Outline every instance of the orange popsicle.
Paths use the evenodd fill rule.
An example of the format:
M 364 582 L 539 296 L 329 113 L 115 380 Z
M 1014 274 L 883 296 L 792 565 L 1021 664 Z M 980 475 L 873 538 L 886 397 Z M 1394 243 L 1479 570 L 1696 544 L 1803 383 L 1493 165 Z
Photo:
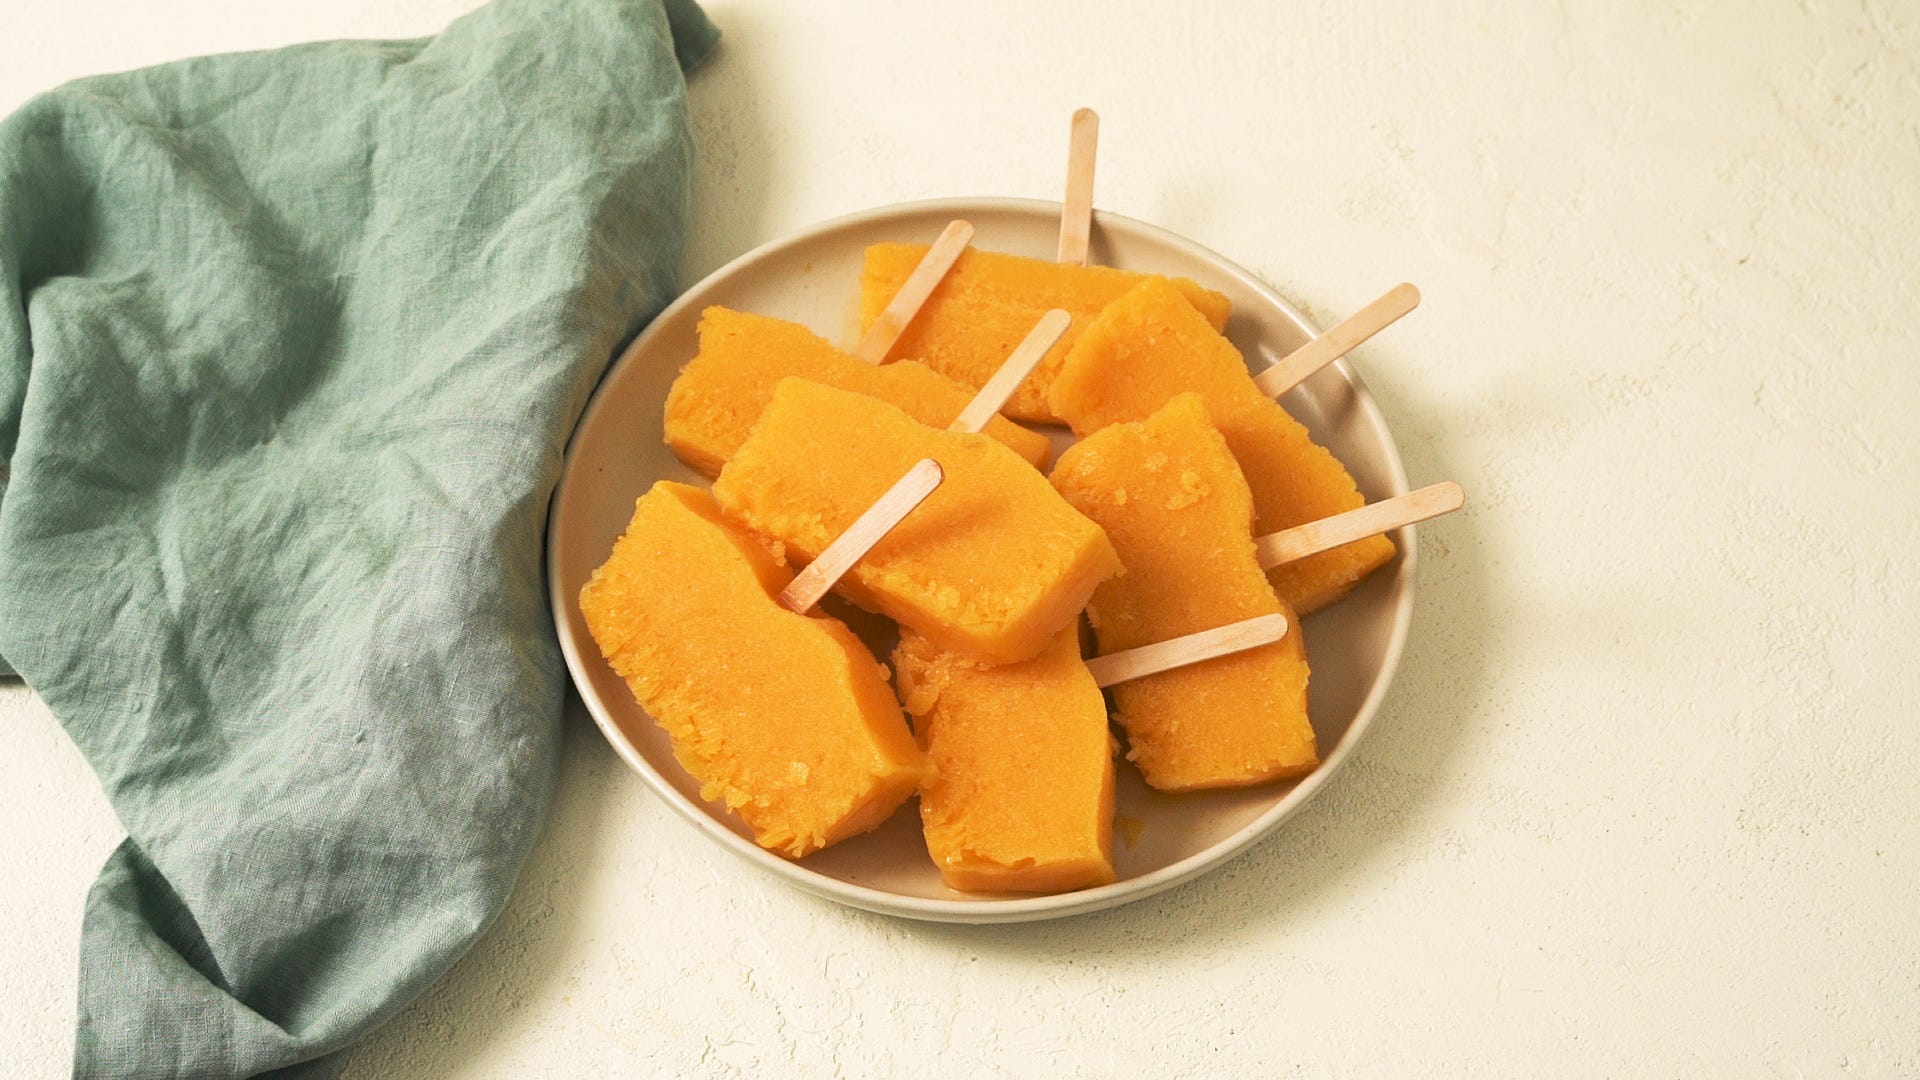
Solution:
M 670 737 L 676 758 L 701 784 L 701 795 L 738 813 L 760 845 L 794 859 L 879 825 L 931 774 L 886 681 L 885 670 L 845 626 L 826 616 L 799 616 L 779 606 L 773 598 L 792 576 L 752 536 L 726 522 L 709 496 L 693 487 L 662 481 L 640 498 L 626 531 L 580 593 L 580 609 L 604 657 Z
M 939 373 L 972 387 L 981 387 L 1044 312 L 1057 307 L 1071 314 L 1073 323 L 1003 410 L 1018 420 L 1061 422 L 1047 400 L 1047 390 L 1081 329 L 1110 303 L 1143 280 L 1146 275 L 1105 267 L 1068 265 L 971 248 L 961 256 L 911 322 L 889 355 L 916 358 Z M 868 247 L 861 280 L 862 328 L 875 320 L 927 250 L 925 245 L 889 243 Z M 1228 298 L 1184 279 L 1173 279 L 1170 284 L 1202 311 L 1214 326 L 1223 328 L 1231 310 Z
M 1182 391 L 1198 392 L 1253 490 L 1257 531 L 1271 533 L 1356 508 L 1365 503 L 1350 473 L 1330 452 L 1312 442 L 1305 428 L 1256 386 L 1239 352 L 1184 295 L 1161 278 L 1143 282 L 1107 308 L 1081 334 L 1049 391 L 1054 407 L 1083 437 L 1116 423 L 1145 419 Z M 1341 598 L 1360 580 L 1393 557 L 1395 547 L 1385 536 L 1373 536 L 1276 568 L 1269 574 L 1281 597 L 1300 614 L 1308 614 Z
M 1238 786 L 1305 773 L 1317 764 L 1316 740 L 1307 716 L 1308 667 L 1298 626 L 1258 566 L 1252 536 L 1253 498 L 1222 436 L 1211 424 L 1200 396 L 1182 393 L 1145 421 L 1106 426 L 1063 453 L 1052 482 L 1074 506 L 1102 525 L 1119 552 L 1127 572 L 1096 589 L 1087 611 L 1103 653 L 1112 653 L 1262 615 L 1284 613 L 1291 623 L 1281 641 L 1113 685 L 1117 720 L 1128 736 L 1129 755 L 1152 787 L 1172 791 Z
M 944 472 L 944 483 L 867 553 L 834 587 L 842 596 L 912 628 L 942 647 L 1007 664 L 1032 657 L 1075 618 L 1098 583 L 1120 571 L 1119 561 L 1099 528 L 1067 505 L 1040 474 L 1005 446 L 986 437 L 931 429 L 886 402 L 797 378 L 782 379 L 748 438 L 726 464 L 714 486 L 714 496 L 729 516 L 780 545 L 786 555 L 809 562 L 921 458 L 933 458 Z
M 993 666 L 941 649 L 909 631 L 893 655 L 899 696 L 913 717 L 916 735 L 935 768 L 935 777 L 921 787 L 921 815 L 927 847 L 949 887 L 974 891 L 1062 892 L 1115 881 L 1111 844 L 1114 798 L 1113 750 L 1104 699 L 1080 657 L 1077 626 L 1068 626 L 1036 657 L 1016 664 Z
M 781 378 L 792 375 L 889 401 L 928 426 L 946 427 L 972 399 L 973 391 L 911 360 L 878 367 L 849 356 L 797 323 L 715 306 L 704 309 L 699 326 L 699 350 L 674 382 L 665 404 L 665 440 L 682 462 L 711 477 L 745 440 Z M 1040 469 L 1052 456 L 1047 438 L 996 415 L 982 432 L 1005 444 Z

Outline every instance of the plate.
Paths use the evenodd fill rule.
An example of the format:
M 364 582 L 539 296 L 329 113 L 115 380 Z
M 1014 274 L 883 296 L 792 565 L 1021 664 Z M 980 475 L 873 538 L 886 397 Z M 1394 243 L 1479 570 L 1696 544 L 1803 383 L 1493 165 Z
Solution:
M 964 923 L 1010 922 L 1069 916 L 1143 898 L 1195 877 L 1241 853 L 1303 806 L 1338 771 L 1364 733 L 1387 689 L 1406 637 L 1412 609 L 1415 544 L 1410 528 L 1394 534 L 1400 554 L 1341 602 L 1304 621 L 1311 670 L 1309 709 L 1324 762 L 1298 782 L 1175 796 L 1152 792 L 1124 760 L 1119 770 L 1114 884 L 1067 894 L 1003 898 L 946 889 L 925 850 L 913 801 L 878 830 L 793 862 L 759 848 L 736 817 L 699 799 L 698 785 L 673 758 L 668 741 L 601 657 L 578 610 L 577 594 L 624 529 L 637 497 L 660 478 L 706 483 L 676 460 L 662 442 L 662 403 L 679 369 L 696 352 L 698 319 L 704 307 L 722 305 L 800 322 L 844 346 L 857 338 L 857 285 L 864 247 L 882 241 L 929 242 L 955 217 L 973 222 L 977 247 L 1052 259 L 1061 209 L 1057 203 L 1000 197 L 903 203 L 836 219 L 748 252 L 694 286 L 656 318 L 609 369 L 574 432 L 550 511 L 547 568 L 552 613 L 571 678 L 599 727 L 619 755 L 676 811 L 723 848 L 797 887 L 857 908 L 909 918 Z M 1234 306 L 1227 333 L 1256 370 L 1277 361 L 1316 333 L 1302 315 L 1247 271 L 1208 250 L 1156 227 L 1111 213 L 1095 213 L 1092 258 L 1101 264 L 1188 277 L 1228 295 Z M 1369 502 L 1407 491 L 1404 470 L 1385 421 L 1359 379 L 1344 363 L 1335 363 L 1289 394 L 1284 405 L 1349 467 Z

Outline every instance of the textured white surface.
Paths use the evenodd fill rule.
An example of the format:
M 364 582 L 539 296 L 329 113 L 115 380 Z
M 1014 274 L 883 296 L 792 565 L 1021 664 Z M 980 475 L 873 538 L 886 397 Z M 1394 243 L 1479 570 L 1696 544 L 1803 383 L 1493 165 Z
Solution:
M 1425 529 L 1421 606 L 1396 691 L 1350 768 L 1280 834 L 1222 872 L 1127 910 L 1056 924 L 990 929 L 920 926 L 834 908 L 765 879 L 712 847 L 647 793 L 578 717 L 570 721 L 562 795 L 510 909 L 451 976 L 351 1055 L 347 1076 L 1364 1074 L 1909 1075 L 1920 1073 L 1920 824 L 1916 817 L 1920 508 L 1920 373 L 1920 21 L 1906 4 L 1493 4 L 1443 19 L 1383 3 L 972 3 L 910 13 L 895 3 L 713 3 L 729 42 L 692 88 L 704 167 L 689 280 L 763 239 L 866 205 L 954 193 L 1057 196 L 1068 112 L 1083 103 L 1103 113 L 1098 204 L 1170 227 L 1247 264 L 1326 323 L 1403 278 L 1422 285 L 1425 306 L 1357 355 L 1419 483 L 1454 476 L 1470 491 L 1468 510 Z M 0 926 L 0 1055 L 22 1076 L 66 1068 L 80 902 L 117 829 L 84 765 L 46 711 L 18 685 L 0 689 Z M 468 4 L 446 0 L 261 4 L 230 0 L 72 0 L 9 12 L 0 42 L 0 109 L 67 77 L 203 52 L 327 36 L 425 33 Z

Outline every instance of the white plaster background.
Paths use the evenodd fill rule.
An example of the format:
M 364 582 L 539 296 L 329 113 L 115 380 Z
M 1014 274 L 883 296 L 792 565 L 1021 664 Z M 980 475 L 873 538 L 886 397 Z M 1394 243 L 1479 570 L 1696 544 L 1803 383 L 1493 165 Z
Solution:
M 904 199 L 978 193 L 1057 197 L 1067 113 L 1083 103 L 1103 113 L 1099 205 L 1157 222 L 1241 261 L 1326 323 L 1403 278 L 1422 285 L 1425 306 L 1356 358 L 1396 430 L 1415 483 L 1458 477 L 1469 509 L 1426 530 L 1419 613 L 1396 690 L 1348 770 L 1277 835 L 1221 872 L 1132 908 L 1055 924 L 987 929 L 923 926 L 839 909 L 787 889 L 712 847 L 649 794 L 578 717 L 570 721 L 562 792 L 515 899 L 492 931 L 444 981 L 350 1056 L 346 1076 L 1161 1075 L 1914 1075 L 1920 1072 L 1920 824 L 1916 824 L 1920 505 L 1920 22 L 1908 3 L 1449 4 L 1447 16 L 1392 3 L 784 3 L 711 0 L 729 41 L 691 88 L 703 159 L 690 281 L 754 244 L 839 213 Z M 1 688 L 0 1053 L 14 1076 L 66 1070 L 81 899 L 118 830 L 84 763 L 30 692 Z M 70 0 L 8 7 L 0 29 L 0 109 L 72 76 L 208 52 L 325 37 L 423 34 L 470 5 L 466 0 Z

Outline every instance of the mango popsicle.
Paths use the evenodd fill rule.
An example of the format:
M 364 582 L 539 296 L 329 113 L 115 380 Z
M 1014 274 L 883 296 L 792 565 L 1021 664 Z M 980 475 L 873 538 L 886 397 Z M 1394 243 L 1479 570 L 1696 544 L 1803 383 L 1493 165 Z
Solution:
M 1258 616 L 1281 612 L 1290 622 L 1281 641 L 1114 685 L 1117 720 L 1128 736 L 1129 754 L 1151 787 L 1171 791 L 1237 786 L 1303 774 L 1317 765 L 1316 741 L 1307 716 L 1308 666 L 1297 624 L 1256 562 L 1252 533 L 1253 498 L 1223 437 L 1212 425 L 1201 397 L 1186 392 L 1143 421 L 1109 425 L 1063 453 L 1051 479 L 1068 501 L 1106 529 L 1127 571 L 1097 588 L 1087 610 L 1102 653 L 1112 653 Z
M 602 654 L 672 741 L 675 756 L 701 784 L 701 795 L 739 814 L 762 846 L 794 859 L 879 825 L 930 775 L 930 767 L 915 743 L 886 679 L 885 670 L 847 628 L 829 617 L 796 615 L 773 600 L 791 576 L 754 537 L 725 521 L 707 493 L 662 480 L 638 500 L 629 526 L 579 595 L 580 609 Z
M 1182 293 L 1162 280 L 1147 280 L 1110 305 L 1083 330 L 1050 389 L 1052 405 L 1082 437 L 1116 423 L 1145 419 L 1182 391 L 1197 392 L 1237 460 L 1253 493 L 1257 531 L 1267 534 L 1357 508 L 1365 502 L 1349 472 L 1330 452 L 1312 442 L 1305 428 L 1257 387 L 1238 351 Z M 1394 557 L 1394 544 L 1384 536 L 1373 536 L 1271 570 L 1271 578 L 1282 599 L 1304 616 L 1341 598 L 1362 578 Z
M 1009 402 L 1005 414 L 1024 421 L 1061 422 L 1045 394 L 1082 328 L 1110 303 L 1143 280 L 1145 275 L 1106 267 L 1065 265 L 998 252 L 969 249 L 961 256 L 909 324 L 889 355 L 915 358 L 939 373 L 972 387 L 981 387 L 1046 309 L 1062 308 L 1073 317 L 1073 324 Z M 926 252 L 926 245 L 887 243 L 867 248 L 861 281 L 862 328 L 871 325 Z M 1231 311 L 1226 297 L 1182 278 L 1170 284 L 1195 305 L 1215 327 L 1223 327 Z
M 972 891 L 1062 892 L 1114 882 L 1111 839 L 1114 805 L 1114 763 L 1104 698 L 1081 661 L 1077 625 L 1061 630 L 1040 654 L 1021 663 L 993 666 L 944 650 L 908 631 L 892 656 L 900 698 L 913 718 L 916 736 L 935 768 L 935 777 L 920 788 L 921 817 L 928 850 L 949 887 Z
M 665 442 L 685 464 L 712 477 L 745 439 L 782 378 L 791 375 L 888 401 L 928 426 L 945 427 L 961 412 L 973 395 L 972 390 L 910 360 L 877 367 L 841 352 L 800 324 L 716 306 L 704 309 L 699 326 L 699 350 L 671 386 L 665 405 Z M 1009 446 L 1037 468 L 1044 468 L 1052 454 L 1049 439 L 997 416 L 989 421 L 983 433 Z
M 912 628 L 940 646 L 1004 664 L 1034 656 L 1079 612 L 1097 584 L 1120 571 L 1120 562 L 1099 527 L 1065 503 L 1042 476 L 1005 446 L 983 436 L 934 430 L 886 402 L 798 378 L 783 379 L 750 435 L 721 471 L 713 495 L 729 516 L 780 545 L 785 556 L 810 562 L 920 458 L 933 458 L 945 473 L 942 485 L 866 554 L 835 587 L 842 596 Z

